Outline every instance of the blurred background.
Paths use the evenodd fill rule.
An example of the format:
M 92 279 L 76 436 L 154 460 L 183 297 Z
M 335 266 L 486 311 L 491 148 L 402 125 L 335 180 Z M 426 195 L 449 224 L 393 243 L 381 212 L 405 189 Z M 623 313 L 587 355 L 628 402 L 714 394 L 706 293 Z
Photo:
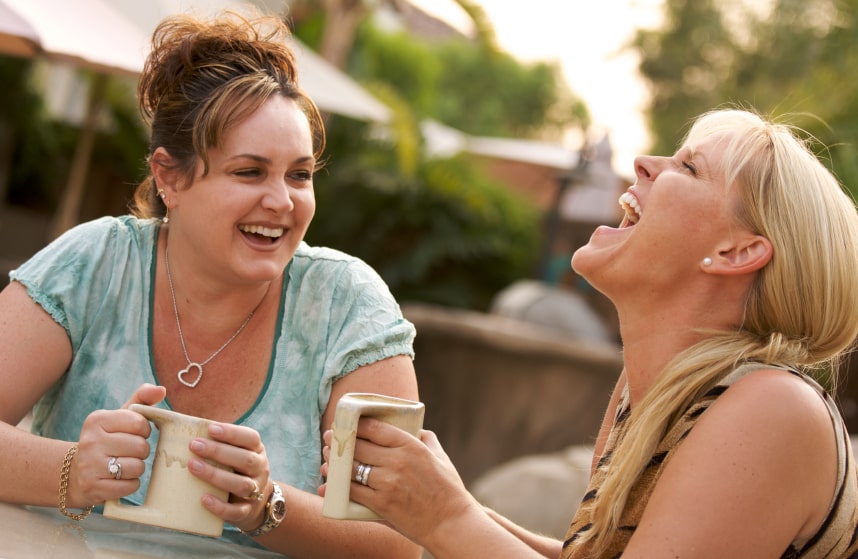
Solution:
M 671 154 L 693 116 L 724 104 L 752 107 L 801 127 L 814 141 L 814 149 L 853 194 L 858 187 L 858 84 L 851 75 L 858 64 L 858 0 L 607 0 L 600 2 L 481 0 L 257 0 L 258 9 L 283 16 L 292 26 L 301 83 L 325 113 L 328 136 L 327 165 L 316 177 L 317 214 L 307 236 L 308 243 L 333 247 L 363 258 L 381 274 L 418 328 L 416 365 L 429 425 L 438 431 L 469 484 L 506 460 L 590 443 L 621 361 L 612 306 L 571 271 L 568 261 L 597 225 L 619 221 L 617 197 L 633 181 L 632 158 L 639 153 Z M 208 13 L 242 4 L 231 0 L 0 0 L 0 287 L 10 270 L 72 225 L 103 215 L 125 213 L 136 183 L 142 179 L 148 135 L 135 110 L 135 81 L 144 61 L 151 32 L 163 16 L 179 12 Z M 858 431 L 858 377 L 847 367 L 839 398 L 851 431 Z M 475 411 L 474 396 L 487 403 Z

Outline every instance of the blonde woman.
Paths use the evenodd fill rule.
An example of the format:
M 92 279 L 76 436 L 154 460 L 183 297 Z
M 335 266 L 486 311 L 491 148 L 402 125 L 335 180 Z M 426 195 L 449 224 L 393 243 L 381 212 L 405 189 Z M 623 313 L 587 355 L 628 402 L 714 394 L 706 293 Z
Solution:
M 636 182 L 619 200 L 627 214 L 618 228 L 600 227 L 572 259 L 573 268 L 615 303 L 620 320 L 625 363 L 597 440 L 589 489 L 562 543 L 534 535 L 481 508 L 465 490 L 433 434 L 424 431 L 420 441 L 374 421 L 364 421 L 355 460 L 372 466 L 368 487 L 356 487 L 352 495 L 378 512 L 405 534 L 427 547 L 436 558 L 472 557 L 653 558 L 846 558 L 856 549 L 856 473 L 847 433 L 834 402 L 811 377 L 821 373 L 833 381 L 840 360 L 858 334 L 858 216 L 854 204 L 827 170 L 790 129 L 743 110 L 719 110 L 698 117 L 678 152 L 671 157 L 640 157 L 635 160 Z

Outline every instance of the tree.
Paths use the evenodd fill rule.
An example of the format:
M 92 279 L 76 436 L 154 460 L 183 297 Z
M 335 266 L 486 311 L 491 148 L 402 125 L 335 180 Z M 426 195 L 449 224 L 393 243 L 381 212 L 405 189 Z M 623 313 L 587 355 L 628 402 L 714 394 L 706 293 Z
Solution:
M 524 138 L 557 139 L 569 128 L 577 127 L 583 131 L 589 126 L 589 115 L 585 103 L 571 91 L 564 80 L 559 65 L 542 62 L 523 64 L 507 53 L 487 49 L 485 45 L 464 40 L 450 40 L 437 44 L 417 41 L 405 33 L 389 33 L 365 24 L 360 31 L 349 68 L 352 75 L 365 82 L 383 82 L 391 87 L 411 105 L 418 117 L 433 118 L 473 135 Z
M 678 135 L 684 130 L 690 118 L 701 112 L 701 107 L 712 107 L 724 101 L 721 85 L 729 79 L 737 46 L 723 23 L 719 0 L 666 0 L 665 5 L 665 25 L 659 30 L 639 30 L 633 44 L 641 53 L 640 71 L 650 85 L 651 101 L 647 114 L 650 129 L 654 137 L 653 152 L 660 154 L 671 154 L 675 149 Z
M 400 12 L 407 0 L 293 0 L 289 3 L 288 16 L 299 26 L 306 26 L 308 20 L 315 20 L 313 35 L 318 39 L 310 42 L 323 58 L 341 69 L 345 69 L 353 46 L 358 28 L 373 11 L 383 5 Z M 488 50 L 498 50 L 493 26 L 482 7 L 470 0 L 454 0 L 471 19 L 474 26 L 475 41 Z
M 531 204 L 502 185 L 487 178 L 461 157 L 439 160 L 419 159 L 411 173 L 404 173 L 396 151 L 387 141 L 369 141 L 365 124 L 340 117 L 333 117 L 327 152 L 330 158 L 330 166 L 316 175 L 315 185 L 317 212 L 306 238 L 310 243 L 338 248 L 363 259 L 377 270 L 400 301 L 416 301 L 485 311 L 495 293 L 517 279 L 530 276 L 534 270 L 539 249 L 540 215 Z
M 796 125 L 818 140 L 816 148 L 844 184 L 854 193 L 858 193 L 858 85 L 849 77 L 858 59 L 858 30 L 855 19 L 858 8 L 858 0 L 776 0 L 767 11 L 755 10 L 752 2 L 701 0 L 668 0 L 665 6 L 665 25 L 662 29 L 640 31 L 633 43 L 642 56 L 641 71 L 651 86 L 652 100 L 648 117 L 655 138 L 654 153 L 671 154 L 690 119 L 703 111 L 726 104 L 743 105 Z

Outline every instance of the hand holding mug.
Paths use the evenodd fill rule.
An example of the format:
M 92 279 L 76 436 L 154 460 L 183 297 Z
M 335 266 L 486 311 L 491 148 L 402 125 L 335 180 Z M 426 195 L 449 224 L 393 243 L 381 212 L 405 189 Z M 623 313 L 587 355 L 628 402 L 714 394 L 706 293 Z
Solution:
M 270 466 L 264 445 L 258 432 L 251 428 L 225 423 L 211 423 L 208 430 L 208 437 L 200 437 L 190 442 L 190 448 L 196 457 L 190 459 L 189 468 L 193 475 L 222 490 L 229 494 L 226 499 L 214 494 L 205 495 L 203 504 L 207 510 L 245 531 L 253 531 L 264 521 L 267 501 L 273 491 L 273 483 L 270 477 Z
M 484 515 L 482 507 L 468 492 L 454 466 L 431 431 L 421 430 L 416 437 L 375 418 L 362 418 L 359 423 L 354 453 L 353 472 L 360 463 L 373 464 L 367 486 L 357 482 L 351 482 L 350 498 L 371 510 L 397 530 L 419 544 L 426 546 L 438 535 L 443 534 L 448 524 L 458 522 L 467 515 Z M 323 475 L 328 474 L 328 483 L 319 488 L 319 492 L 327 501 L 335 451 L 334 431 L 327 431 L 324 436 L 326 446 L 323 451 L 326 462 L 322 467 Z
M 211 421 L 160 408 L 133 403 L 128 409 L 155 423 L 159 433 L 148 489 L 142 505 L 123 504 L 117 499 L 108 500 L 104 507 L 104 516 L 210 536 L 220 536 L 223 528 L 223 520 L 205 508 L 202 503 L 204 497 L 213 494 L 225 501 L 229 493 L 191 474 L 189 466 L 194 456 L 190 449 L 191 442 L 197 439 L 209 437 L 208 432 Z M 118 460 L 114 460 L 106 466 L 112 472 L 111 466 L 116 466 Z
M 85 420 L 80 433 L 77 452 L 70 465 L 68 507 L 82 507 L 129 495 L 139 488 L 139 479 L 145 470 L 144 460 L 149 455 L 150 449 L 147 439 L 150 435 L 150 423 L 144 418 L 128 410 L 128 406 L 136 403 L 156 404 L 164 398 L 165 388 L 144 383 L 120 410 L 98 410 L 90 414 Z M 114 467 L 111 472 L 111 459 Z

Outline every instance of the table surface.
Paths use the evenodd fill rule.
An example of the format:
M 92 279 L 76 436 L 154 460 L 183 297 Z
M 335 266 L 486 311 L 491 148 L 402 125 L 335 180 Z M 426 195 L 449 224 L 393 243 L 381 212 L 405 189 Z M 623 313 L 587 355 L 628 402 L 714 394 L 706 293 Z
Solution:
M 207 558 L 281 559 L 285 556 L 268 551 L 242 546 L 217 539 L 204 537 L 107 518 L 95 513 L 78 523 L 61 515 L 55 508 L 25 507 L 0 503 L 0 559 L 53 559 L 60 557 L 67 559 L 98 559 Z

